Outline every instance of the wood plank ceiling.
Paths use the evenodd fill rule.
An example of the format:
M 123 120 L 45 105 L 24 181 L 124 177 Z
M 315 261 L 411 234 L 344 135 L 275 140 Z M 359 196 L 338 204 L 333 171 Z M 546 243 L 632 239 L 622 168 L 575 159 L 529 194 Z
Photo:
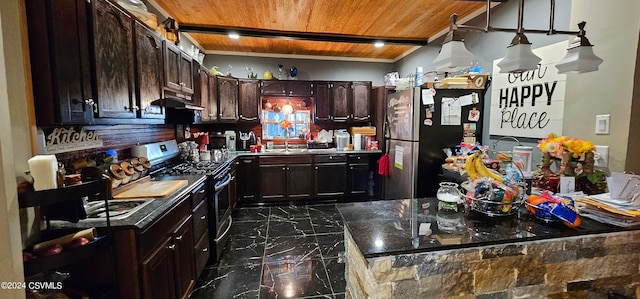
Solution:
M 468 19 L 484 13 L 485 1 L 431 0 L 267 0 L 150 0 L 151 4 L 166 12 L 182 26 L 209 26 L 229 28 L 265 30 L 375 38 L 387 41 L 385 47 L 377 48 L 370 43 L 332 42 L 244 36 L 234 41 L 226 35 L 195 32 L 188 33 L 207 53 L 217 53 L 232 52 L 249 54 L 330 56 L 385 61 L 395 61 L 418 45 L 399 45 L 389 41 L 393 39 L 410 39 L 421 40 L 423 44 L 442 35 L 449 26 L 449 18 L 452 13 L 458 13 L 458 20 Z

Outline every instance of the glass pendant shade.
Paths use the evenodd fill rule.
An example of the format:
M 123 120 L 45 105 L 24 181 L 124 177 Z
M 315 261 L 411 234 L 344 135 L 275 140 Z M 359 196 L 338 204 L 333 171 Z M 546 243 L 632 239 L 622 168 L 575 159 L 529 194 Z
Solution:
M 292 104 L 291 106 L 289 102 L 286 103 L 288 104 L 283 105 L 281 111 L 283 114 L 288 115 L 292 113 L 293 113 L 293 109 Z
M 556 66 L 558 73 L 562 74 L 571 73 L 583 73 L 595 71 L 599 70 L 599 65 L 604 61 L 595 55 L 593 51 L 592 46 L 577 46 L 579 47 L 569 48 L 567 54 Z
M 505 57 L 497 65 L 500 69 L 499 73 L 518 73 L 527 71 L 537 69 L 538 65 L 542 59 L 534 54 L 531 48 L 531 44 L 526 44 L 518 44 L 512 45 L 507 48 L 507 53 Z
M 468 68 L 473 60 L 473 54 L 468 51 L 465 46 L 463 41 L 452 40 L 443 44 L 440 52 L 433 62 L 434 67 L 436 71 L 454 72 L 466 68 Z

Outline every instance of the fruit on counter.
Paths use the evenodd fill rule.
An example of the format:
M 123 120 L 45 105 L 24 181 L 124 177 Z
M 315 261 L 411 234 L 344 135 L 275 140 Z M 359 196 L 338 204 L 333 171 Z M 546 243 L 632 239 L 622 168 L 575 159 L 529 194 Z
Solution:
M 40 257 L 44 257 L 53 255 L 61 253 L 63 250 L 63 246 L 60 244 L 56 243 L 43 248 L 39 249 L 35 254 Z
M 90 241 L 90 240 L 84 237 L 80 237 L 70 241 L 69 243 L 65 244 L 65 247 L 70 248 L 77 248 L 85 245 L 89 243 Z
M 465 169 L 468 175 L 471 180 L 475 180 L 481 177 L 487 177 L 495 180 L 502 183 L 504 179 L 501 175 L 490 169 L 485 166 L 483 161 L 478 152 L 477 152 L 469 156 L 468 156 L 465 162 Z
M 23 262 L 25 262 L 33 260 L 37 258 L 35 255 L 29 252 L 24 252 L 23 250 Z

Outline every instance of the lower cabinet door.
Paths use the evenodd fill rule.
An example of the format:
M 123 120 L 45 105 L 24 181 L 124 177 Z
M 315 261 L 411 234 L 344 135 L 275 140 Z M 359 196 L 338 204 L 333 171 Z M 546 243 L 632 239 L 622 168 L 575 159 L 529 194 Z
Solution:
M 334 164 L 316 164 L 315 169 L 315 198 L 332 199 L 338 197 L 344 197 L 346 192 L 347 180 L 347 163 L 338 163 Z
M 175 246 L 173 248 L 174 265 L 176 278 L 176 292 L 177 298 L 187 298 L 195 283 L 195 275 L 194 254 L 193 249 L 194 247 L 192 221 L 192 217 L 189 215 L 173 233 L 173 242 Z
M 311 164 L 291 164 L 286 166 L 287 170 L 287 195 L 288 199 L 307 199 L 311 197 L 312 189 L 313 175 L 312 168 Z
M 277 165 L 259 165 L 260 181 L 260 186 L 261 196 L 263 200 L 284 200 L 286 188 L 285 181 L 286 165 L 277 164 Z
M 350 196 L 357 198 L 366 197 L 369 186 L 369 164 L 350 164 L 349 167 Z
M 196 271 L 196 276 L 199 276 L 205 267 L 209 259 L 211 253 L 209 248 L 210 242 L 209 236 L 209 232 L 207 229 L 202 235 L 199 240 L 196 244 L 194 248 L 195 263 Z
M 173 250 L 173 245 L 170 237 L 163 241 L 152 254 L 145 260 L 141 263 L 141 277 L 143 286 L 143 298 L 148 299 L 176 299 Z

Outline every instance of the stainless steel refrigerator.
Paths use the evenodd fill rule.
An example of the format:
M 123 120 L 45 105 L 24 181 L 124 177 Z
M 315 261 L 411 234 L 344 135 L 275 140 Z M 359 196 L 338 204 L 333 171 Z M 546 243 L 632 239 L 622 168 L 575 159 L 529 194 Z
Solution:
M 389 175 L 385 181 L 385 199 L 393 199 L 414 198 L 416 190 L 414 182 L 417 180 L 417 167 L 419 144 L 419 124 L 418 119 L 420 106 L 420 94 L 421 88 L 417 87 L 416 88 L 398 91 L 387 96 L 385 118 L 385 135 L 386 149 L 389 155 Z
M 385 199 L 413 198 L 418 197 L 430 197 L 435 196 L 439 182 L 443 180 L 442 173 L 442 166 L 446 157 L 443 148 L 449 148 L 453 149 L 463 140 L 464 136 L 472 135 L 477 142 L 481 142 L 482 130 L 482 102 L 484 95 L 484 90 L 474 89 L 437 89 L 433 99 L 433 104 L 424 105 L 421 98 L 423 88 L 415 88 L 392 93 L 387 96 L 386 109 L 386 120 L 385 133 L 387 149 L 389 156 L 389 175 L 385 180 Z M 460 120 L 454 124 L 442 119 L 448 116 L 443 113 L 443 98 L 458 101 L 460 97 L 476 92 L 478 98 L 471 104 L 462 105 L 457 113 Z M 471 120 L 471 110 L 478 113 L 478 117 Z

